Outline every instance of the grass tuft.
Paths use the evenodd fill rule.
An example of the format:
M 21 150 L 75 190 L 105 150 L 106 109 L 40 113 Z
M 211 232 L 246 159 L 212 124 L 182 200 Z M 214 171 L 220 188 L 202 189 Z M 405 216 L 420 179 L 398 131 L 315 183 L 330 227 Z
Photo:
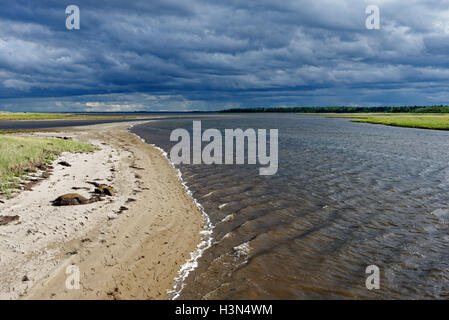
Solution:
M 360 122 L 365 123 L 380 124 L 392 126 L 405 127 L 415 128 L 430 129 L 445 130 L 449 130 L 449 114 L 427 115 L 415 115 L 405 114 L 403 115 L 385 115 L 379 116 L 375 115 L 365 116 L 351 116 L 351 118 L 356 118 L 351 122 Z
M 39 167 L 44 167 L 53 161 L 55 157 L 64 152 L 91 152 L 97 148 L 90 144 L 69 140 L 50 138 L 10 135 L 4 134 L 0 136 L 0 192 L 9 196 L 12 189 L 20 187 L 20 179 L 24 176 L 34 171 Z

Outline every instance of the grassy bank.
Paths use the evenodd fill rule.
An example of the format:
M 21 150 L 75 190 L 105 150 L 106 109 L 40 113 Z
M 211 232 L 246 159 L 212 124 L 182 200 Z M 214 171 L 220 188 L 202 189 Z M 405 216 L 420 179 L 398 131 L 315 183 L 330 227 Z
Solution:
M 59 139 L 24 136 L 4 135 L 0 135 L 0 193 L 9 195 L 12 188 L 18 187 L 19 178 L 27 173 L 35 171 L 38 168 L 52 161 L 54 157 L 65 151 L 72 152 L 86 152 L 93 151 L 95 147 L 89 144 L 68 140 Z
M 449 130 L 449 114 L 433 114 L 425 115 L 421 114 L 417 115 L 409 114 L 390 114 L 388 115 L 385 114 L 381 115 L 343 115 L 340 117 L 350 118 L 354 118 L 352 122 L 370 123 L 375 124 L 379 124 L 402 127 L 445 130 Z
M 372 107 L 364 106 L 330 106 L 322 107 L 318 106 L 310 107 L 264 107 L 228 109 L 220 111 L 224 113 L 313 113 L 311 114 L 320 113 L 335 113 L 339 114 L 348 113 L 422 113 L 449 113 L 449 106 L 441 105 L 434 106 L 376 106 Z
M 94 115 L 96 116 L 85 114 L 74 114 L 60 113 L 62 114 L 56 113 L 25 113 L 17 112 L 19 113 L 7 112 L 0 112 L 0 121 L 17 120 L 65 120 L 63 119 L 70 120 L 87 120 L 110 119 L 129 119 L 136 118 L 136 116 L 121 116 L 113 115 L 115 116 L 107 115 Z

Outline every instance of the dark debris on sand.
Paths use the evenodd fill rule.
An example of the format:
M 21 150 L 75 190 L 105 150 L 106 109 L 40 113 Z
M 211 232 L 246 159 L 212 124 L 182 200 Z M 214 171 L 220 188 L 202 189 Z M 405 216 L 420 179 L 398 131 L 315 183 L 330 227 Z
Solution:
M 119 209 L 118 213 L 116 214 L 120 214 L 124 212 L 125 211 L 129 210 L 127 207 L 123 206 L 122 205 Z
M 9 223 L 14 221 L 19 220 L 19 216 L 17 215 L 13 216 L 0 216 L 0 226 L 9 224 Z
M 81 195 L 76 193 L 69 193 L 71 194 L 66 194 L 59 197 L 53 201 L 52 202 L 54 206 L 67 206 L 80 205 L 89 204 L 94 202 L 101 201 L 101 198 L 98 196 L 93 196 L 89 199 L 88 199 Z
M 61 161 L 59 162 L 58 163 L 58 164 L 66 167 L 71 167 L 71 163 L 70 165 L 69 163 L 65 161 Z
M 90 181 L 91 182 L 86 182 L 93 185 L 96 187 L 94 192 L 97 194 L 101 196 L 114 196 L 115 194 L 115 189 L 112 187 L 108 185 Z
M 94 202 L 101 201 L 102 197 L 109 196 L 114 196 L 116 192 L 114 188 L 110 186 L 105 184 L 101 184 L 94 181 L 88 181 L 87 183 L 91 184 L 95 186 L 94 195 L 89 199 L 77 193 L 71 193 L 63 195 L 59 197 L 52 202 L 54 206 L 68 206 L 89 204 Z M 89 188 L 73 187 L 72 190 L 85 189 Z

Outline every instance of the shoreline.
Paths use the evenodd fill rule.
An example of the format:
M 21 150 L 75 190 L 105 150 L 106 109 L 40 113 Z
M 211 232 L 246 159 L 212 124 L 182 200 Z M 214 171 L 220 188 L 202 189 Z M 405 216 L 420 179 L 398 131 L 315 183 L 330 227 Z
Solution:
M 130 126 L 146 122 L 135 121 L 44 130 L 31 134 L 42 136 L 63 135 L 100 146 L 101 150 L 88 154 L 63 154 L 54 163 L 62 159 L 72 163 L 72 168 L 61 168 L 55 164 L 53 174 L 29 191 L 25 191 L 1 204 L 0 209 L 5 216 L 20 212 L 20 221 L 0 227 L 0 248 L 2 255 L 0 262 L 0 299 L 167 299 L 176 294 L 176 285 L 182 272 L 202 243 L 206 221 L 200 208 L 179 180 L 178 174 L 171 164 L 157 148 L 143 142 L 139 137 L 128 131 Z M 49 201 L 77 187 L 80 193 L 87 193 L 87 179 L 108 183 L 118 191 L 116 196 L 92 204 L 62 207 L 52 207 Z M 72 290 L 66 288 L 66 267 L 73 264 L 79 267 L 81 288 Z
M 173 300 L 176 300 L 180 295 L 184 287 L 184 282 L 190 273 L 195 270 L 198 265 L 198 260 L 203 255 L 204 251 L 211 247 L 213 241 L 212 236 L 213 230 L 213 226 L 208 215 L 205 211 L 204 207 L 199 203 L 197 199 L 193 197 L 192 193 L 183 179 L 182 173 L 170 160 L 167 153 L 161 148 L 151 143 L 146 142 L 145 140 L 136 134 L 132 133 L 143 142 L 150 145 L 161 153 L 166 159 L 177 173 L 178 180 L 184 188 L 191 200 L 196 206 L 203 216 L 204 225 L 203 230 L 199 232 L 202 236 L 195 250 L 190 253 L 190 258 L 181 267 L 176 278 L 174 280 L 174 285 L 172 289 L 168 291 L 171 295 Z M 128 130 L 130 130 L 134 125 L 133 123 Z

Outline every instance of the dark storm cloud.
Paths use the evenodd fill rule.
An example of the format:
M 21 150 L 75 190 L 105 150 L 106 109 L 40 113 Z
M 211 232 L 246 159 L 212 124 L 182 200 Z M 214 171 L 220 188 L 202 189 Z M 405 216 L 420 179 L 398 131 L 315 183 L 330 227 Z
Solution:
M 327 105 L 432 104 L 447 103 L 449 82 L 449 1 L 316 1 L 311 0 L 257 1 L 180 0 L 138 1 L 18 1 L 3 3 L 0 12 L 0 110 L 116 110 L 211 110 L 219 108 L 255 106 Z M 71 4 L 79 5 L 81 12 L 81 29 L 69 31 L 65 27 L 65 7 Z M 381 30 L 365 29 L 365 7 L 376 3 L 381 9 Z

